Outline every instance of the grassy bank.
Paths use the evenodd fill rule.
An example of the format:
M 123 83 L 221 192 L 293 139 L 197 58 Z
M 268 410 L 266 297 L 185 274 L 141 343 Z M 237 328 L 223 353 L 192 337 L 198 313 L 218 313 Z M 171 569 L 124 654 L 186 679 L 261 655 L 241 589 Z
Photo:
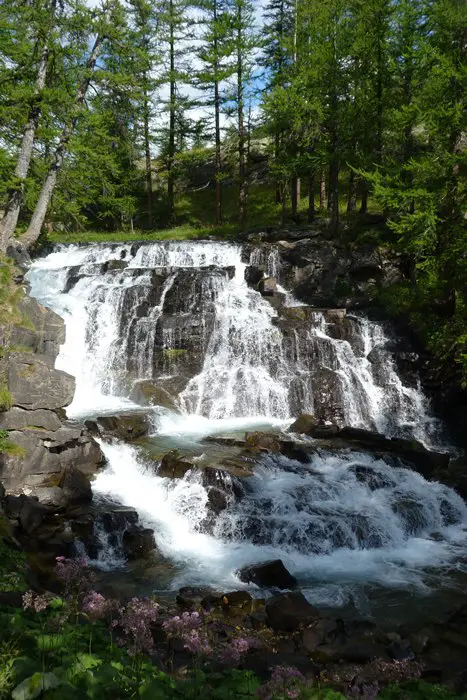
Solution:
M 132 231 L 92 231 L 70 232 L 55 232 L 48 234 L 47 240 L 52 243 L 85 243 L 108 242 L 127 242 L 145 240 L 149 241 L 170 240 L 198 240 L 212 237 L 218 239 L 223 240 L 234 237 L 238 230 L 237 228 L 231 225 L 227 225 L 220 227 L 196 227 L 185 225 L 167 229 L 149 231 L 143 231 L 136 229 Z

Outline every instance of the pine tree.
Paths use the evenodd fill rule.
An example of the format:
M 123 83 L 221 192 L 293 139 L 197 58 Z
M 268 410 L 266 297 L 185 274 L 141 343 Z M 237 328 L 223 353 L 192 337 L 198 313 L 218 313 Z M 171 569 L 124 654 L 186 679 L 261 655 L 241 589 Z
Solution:
M 225 99 L 224 90 L 225 81 L 230 78 L 234 70 L 234 64 L 228 60 L 231 54 L 231 41 L 229 16 L 227 11 L 226 0 L 202 0 L 198 6 L 202 13 L 200 22 L 202 26 L 201 45 L 198 52 L 198 57 L 203 65 L 197 76 L 196 84 L 207 96 L 204 102 L 208 109 L 213 109 L 215 156 L 215 221 L 217 226 L 222 223 L 222 141 L 221 126 L 222 106 Z

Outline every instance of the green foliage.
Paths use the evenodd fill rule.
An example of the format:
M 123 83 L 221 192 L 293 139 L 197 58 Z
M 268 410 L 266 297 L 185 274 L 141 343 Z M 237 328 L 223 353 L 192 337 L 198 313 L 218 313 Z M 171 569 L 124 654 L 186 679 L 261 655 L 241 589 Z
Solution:
M 13 399 L 11 392 L 9 390 L 5 380 L 4 379 L 0 386 L 0 411 L 5 411 L 9 409 L 12 405 Z
M 377 697 L 382 700 L 466 700 L 467 694 L 460 695 L 446 687 L 439 685 L 433 685 L 422 680 L 413 680 L 403 683 L 389 686 L 383 690 Z

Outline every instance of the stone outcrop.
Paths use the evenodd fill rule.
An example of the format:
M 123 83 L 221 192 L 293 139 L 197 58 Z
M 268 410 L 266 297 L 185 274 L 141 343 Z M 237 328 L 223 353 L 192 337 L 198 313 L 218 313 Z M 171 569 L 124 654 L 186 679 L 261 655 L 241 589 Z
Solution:
M 131 412 L 122 413 L 115 415 L 109 415 L 101 416 L 93 420 L 86 421 L 85 424 L 90 433 L 94 435 L 100 435 L 126 441 L 132 441 L 147 434 L 150 426 L 148 415 L 146 411 L 129 411 Z
M 20 323 L 0 328 L 0 337 L 3 348 L 3 358 L 0 365 L 3 380 L 11 394 L 11 408 L 0 412 L 0 429 L 8 432 L 8 441 L 18 447 L 14 452 L 0 454 L 0 477 L 9 493 L 32 492 L 38 487 L 43 489 L 58 488 L 58 482 L 63 474 L 75 469 L 92 475 L 103 462 L 103 456 L 98 445 L 84 427 L 66 421 L 64 409 L 72 401 L 75 388 L 75 379 L 68 374 L 54 368 L 59 349 L 65 338 L 65 324 L 59 316 L 30 297 L 24 296 L 19 303 L 19 309 L 22 319 Z M 68 501 L 61 493 L 41 490 L 41 496 L 48 502 L 60 501 L 62 505 Z
M 236 573 L 241 581 L 247 583 L 254 583 L 260 587 L 272 589 L 276 588 L 281 589 L 292 589 L 297 587 L 298 583 L 296 578 L 290 574 L 281 560 L 274 560 L 258 564 L 254 564 L 244 567 Z

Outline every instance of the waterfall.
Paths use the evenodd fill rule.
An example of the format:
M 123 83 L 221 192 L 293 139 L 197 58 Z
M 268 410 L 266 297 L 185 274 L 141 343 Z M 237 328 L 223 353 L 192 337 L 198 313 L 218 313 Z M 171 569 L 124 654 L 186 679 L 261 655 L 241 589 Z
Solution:
M 149 382 L 173 399 L 171 408 L 148 407 L 155 430 L 149 441 L 166 449 L 177 447 L 201 460 L 210 458 L 217 465 L 225 457 L 202 441 L 207 435 L 273 425 L 284 426 L 300 413 L 312 413 L 323 420 L 375 430 L 390 436 L 414 437 L 429 446 L 436 441 L 437 424 L 419 387 L 407 386 L 397 372 L 383 327 L 342 309 L 314 309 L 300 303 L 282 287 L 270 298 L 245 282 L 246 265 L 257 265 L 284 284 L 277 247 L 244 249 L 239 244 L 208 242 L 160 242 L 116 245 L 58 246 L 48 255 L 35 261 L 27 276 L 33 295 L 65 318 L 67 335 L 56 365 L 77 377 L 76 395 L 67 415 L 76 417 L 135 408 L 133 388 L 141 381 Z M 467 514 L 464 502 L 449 488 L 424 480 L 420 475 L 368 455 L 318 452 L 304 465 L 282 457 L 264 457 L 245 481 L 241 499 L 232 499 L 207 530 L 212 486 L 204 482 L 202 468 L 189 471 L 183 479 L 169 480 L 158 476 L 153 461 L 134 445 L 101 442 L 109 465 L 93 481 L 94 493 L 136 509 L 144 526 L 153 528 L 160 553 L 178 563 L 172 586 L 200 583 L 227 589 L 241 585 L 234 572 L 244 564 L 280 557 L 297 577 L 310 599 L 319 604 L 342 604 L 372 586 L 426 590 L 435 570 L 440 574 L 463 552 Z
M 135 380 L 152 380 L 171 391 L 183 414 L 211 419 L 260 418 L 285 421 L 303 412 L 315 413 L 320 418 L 394 435 L 413 436 L 428 445 L 435 439 L 436 427 L 422 392 L 403 384 L 386 349 L 387 339 L 379 325 L 358 317 L 338 318 L 299 304 L 288 293 L 282 316 L 268 300 L 245 282 L 245 256 L 240 245 L 208 242 L 158 242 L 145 244 L 62 246 L 36 262 L 28 275 L 33 295 L 63 315 L 67 324 L 67 338 L 56 365 L 76 375 L 77 393 L 68 415 L 83 415 L 130 405 L 128 398 Z M 249 264 L 262 265 L 267 274 L 282 275 L 277 247 L 266 250 L 256 247 L 246 256 Z

